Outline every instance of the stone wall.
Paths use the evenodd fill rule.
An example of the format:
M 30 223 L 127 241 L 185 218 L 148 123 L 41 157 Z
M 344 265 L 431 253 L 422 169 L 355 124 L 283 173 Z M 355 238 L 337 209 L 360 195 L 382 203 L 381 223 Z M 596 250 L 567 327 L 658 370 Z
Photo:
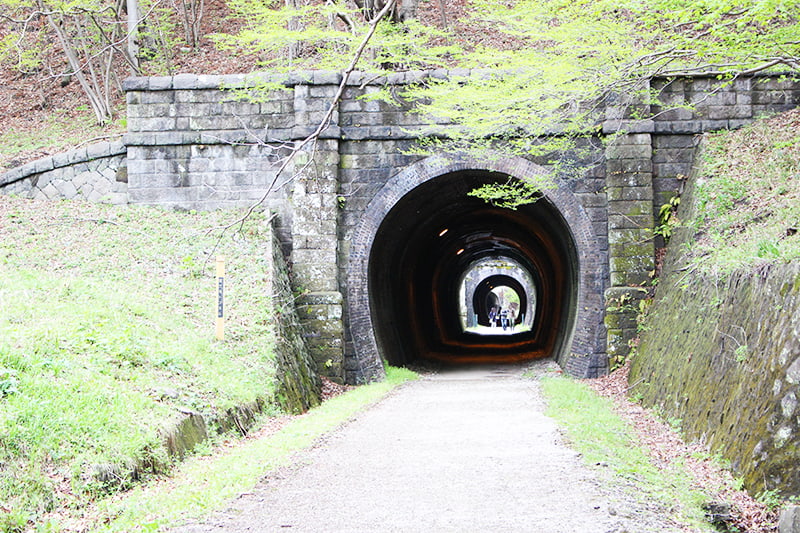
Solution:
M 686 438 L 700 440 L 731 463 L 733 470 L 744 479 L 746 488 L 754 494 L 767 490 L 777 490 L 787 495 L 800 494 L 800 478 L 797 467 L 800 456 L 800 411 L 798 407 L 800 376 L 800 263 L 781 264 L 735 273 L 727 280 L 705 276 L 685 270 L 681 252 L 694 237 L 692 230 L 681 229 L 671 238 L 666 262 L 630 373 L 630 393 L 669 418 L 678 420 Z M 682 206 L 693 205 L 691 181 L 682 199 Z
M 266 287 L 252 289 L 263 290 L 272 295 L 272 315 L 274 323 L 277 389 L 275 397 L 276 402 L 287 411 L 295 413 L 303 412 L 320 403 L 321 382 L 317 372 L 317 366 L 309 351 L 305 331 L 298 317 L 293 290 L 289 279 L 287 266 L 274 231 L 273 238 L 267 243 L 265 254 L 272 258 L 266 278 Z
M 126 147 L 122 142 L 103 142 L 47 157 L 16 168 L 0 175 L 0 194 L 13 194 L 22 197 L 48 200 L 63 199 L 79 199 L 95 202 L 103 202 L 117 204 L 124 204 L 128 202 L 127 186 Z
M 641 289 L 654 275 L 654 257 L 656 248 L 663 245 L 663 239 L 653 236 L 653 230 L 659 223 L 658 214 L 661 206 L 669 201 L 681 187 L 681 182 L 691 173 L 696 145 L 702 132 L 737 128 L 761 117 L 791 109 L 800 104 L 800 82 L 791 77 L 773 76 L 756 76 L 727 80 L 698 76 L 689 78 L 652 80 L 651 87 L 660 105 L 627 101 L 621 97 L 606 108 L 603 132 L 614 139 L 606 151 L 606 183 L 608 198 L 608 224 L 610 285 L 606 292 L 606 325 L 608 329 L 608 353 L 610 357 L 623 358 L 630 352 L 630 343 L 637 335 L 635 318 L 638 311 L 638 303 L 647 293 Z M 646 120 L 633 120 L 634 113 L 653 118 Z

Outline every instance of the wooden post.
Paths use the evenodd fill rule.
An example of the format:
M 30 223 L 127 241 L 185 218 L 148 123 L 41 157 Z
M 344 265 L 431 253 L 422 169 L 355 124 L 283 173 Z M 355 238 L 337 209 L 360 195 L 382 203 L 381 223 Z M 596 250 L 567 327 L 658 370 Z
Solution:
M 218 292 L 217 297 L 216 339 L 220 340 L 224 340 L 224 289 L 225 267 L 225 256 L 217 256 L 216 261 L 216 272 Z

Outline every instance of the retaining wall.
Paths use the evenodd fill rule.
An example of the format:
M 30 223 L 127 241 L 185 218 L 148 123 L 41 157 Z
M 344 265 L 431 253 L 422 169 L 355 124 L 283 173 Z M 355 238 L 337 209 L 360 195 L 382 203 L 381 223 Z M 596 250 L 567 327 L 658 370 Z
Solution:
M 694 237 L 692 230 L 682 229 L 673 236 L 668 249 L 667 259 L 630 373 L 630 393 L 669 418 L 678 420 L 686 438 L 700 440 L 729 461 L 752 495 L 767 490 L 777 490 L 787 495 L 800 494 L 800 388 L 800 263 L 773 265 L 750 271 L 737 272 L 725 280 L 695 273 L 684 268 L 681 251 Z M 693 206 L 691 182 L 682 199 L 681 206 Z
M 95 202 L 118 204 L 128 203 L 127 148 L 121 141 L 98 143 L 40 159 L 14 169 L 0 175 L 0 194 L 13 194 L 21 197 L 47 200 L 66 199 L 79 199 Z

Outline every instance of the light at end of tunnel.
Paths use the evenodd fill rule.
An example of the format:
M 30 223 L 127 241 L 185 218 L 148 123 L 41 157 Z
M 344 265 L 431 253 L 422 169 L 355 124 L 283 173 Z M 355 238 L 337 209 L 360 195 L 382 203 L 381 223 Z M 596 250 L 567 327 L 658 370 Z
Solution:
M 439 234 L 438 233 L 439 237 L 440 237 L 444 236 L 449 230 L 449 228 L 444 228 L 446 229 L 441 230 Z
M 466 249 L 463 248 L 459 249 L 456 253 L 456 255 L 458 255 L 462 254 L 465 250 Z

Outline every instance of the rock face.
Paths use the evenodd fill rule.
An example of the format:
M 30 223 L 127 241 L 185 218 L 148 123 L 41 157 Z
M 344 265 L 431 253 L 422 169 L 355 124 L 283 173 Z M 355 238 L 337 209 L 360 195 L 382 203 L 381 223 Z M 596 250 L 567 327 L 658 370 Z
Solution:
M 798 403 L 800 376 L 800 263 L 773 265 L 736 273 L 723 280 L 698 274 L 684 268 L 681 252 L 694 237 L 690 231 L 681 230 L 670 241 L 664 271 L 651 312 L 640 338 L 639 352 L 633 360 L 630 374 L 631 394 L 642 399 L 645 405 L 659 409 L 666 418 L 678 419 L 687 438 L 700 440 L 728 460 L 751 493 L 776 490 L 786 495 L 800 495 L 800 436 Z M 691 182 L 681 205 L 691 205 Z

